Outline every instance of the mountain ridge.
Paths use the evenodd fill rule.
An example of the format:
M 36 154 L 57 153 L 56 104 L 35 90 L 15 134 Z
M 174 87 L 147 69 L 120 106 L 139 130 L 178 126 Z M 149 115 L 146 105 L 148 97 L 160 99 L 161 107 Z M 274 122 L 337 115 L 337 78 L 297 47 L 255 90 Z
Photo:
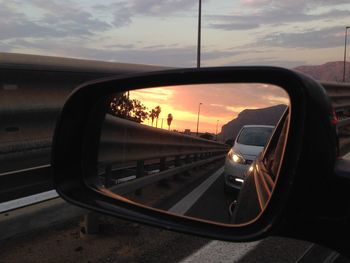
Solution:
M 297 71 L 310 76 L 317 80 L 322 81 L 328 81 L 343 82 L 343 76 L 344 62 L 342 61 L 335 61 L 331 62 L 327 62 L 323 64 L 319 65 L 304 65 L 293 68 L 293 70 Z M 350 62 L 346 62 L 345 69 L 345 80 L 346 82 L 350 82 Z

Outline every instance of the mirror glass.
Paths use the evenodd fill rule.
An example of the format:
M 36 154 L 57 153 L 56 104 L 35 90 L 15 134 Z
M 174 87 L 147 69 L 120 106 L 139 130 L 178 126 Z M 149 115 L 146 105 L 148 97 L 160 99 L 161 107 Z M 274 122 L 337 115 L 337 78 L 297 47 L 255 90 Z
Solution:
M 289 96 L 281 87 L 262 83 L 233 83 L 231 84 L 210 84 L 171 86 L 133 90 L 125 92 L 116 92 L 106 97 L 99 105 L 99 111 L 103 110 L 104 118 L 101 128 L 97 167 L 98 179 L 98 186 L 136 203 L 175 214 L 222 224 L 237 224 L 246 223 L 256 218 L 267 204 L 278 176 L 288 130 L 288 122 Z

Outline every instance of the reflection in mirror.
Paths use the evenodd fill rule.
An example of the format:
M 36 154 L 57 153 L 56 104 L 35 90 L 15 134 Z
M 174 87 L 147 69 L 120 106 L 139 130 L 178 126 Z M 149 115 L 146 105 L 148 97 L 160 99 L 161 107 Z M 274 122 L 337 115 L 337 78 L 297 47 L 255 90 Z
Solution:
M 176 214 L 218 223 L 233 224 L 246 223 L 256 218 L 267 204 L 278 176 L 288 129 L 288 113 L 289 97 L 283 89 L 277 86 L 260 83 L 237 83 L 235 84 L 206 84 L 151 88 L 112 94 L 104 99 L 105 115 L 101 130 L 98 160 L 98 178 L 102 186 L 124 198 L 143 205 Z

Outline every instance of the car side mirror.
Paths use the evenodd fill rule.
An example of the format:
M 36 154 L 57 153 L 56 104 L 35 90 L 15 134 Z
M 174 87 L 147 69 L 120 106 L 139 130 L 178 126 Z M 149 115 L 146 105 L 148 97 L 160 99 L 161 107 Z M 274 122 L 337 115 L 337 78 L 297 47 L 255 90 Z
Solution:
M 293 71 L 272 67 L 228 67 L 221 68 L 187 69 L 165 71 L 131 76 L 102 79 L 84 84 L 69 97 L 63 109 L 55 131 L 53 146 L 52 164 L 56 189 L 65 200 L 77 205 L 118 217 L 175 230 L 214 238 L 239 241 L 256 239 L 272 233 L 289 212 L 296 208 L 294 200 L 298 200 L 311 188 L 306 187 L 315 179 L 311 174 L 304 178 L 306 172 L 325 174 L 320 181 L 326 180 L 333 170 L 335 157 L 336 131 L 329 118 L 331 112 L 330 103 L 321 86 L 313 80 Z M 232 149 L 226 142 L 244 127 L 249 127 Z M 229 205 L 236 200 L 234 212 L 229 213 Z M 316 160 L 318 165 L 310 168 L 309 164 Z M 320 141 L 328 141 L 321 148 Z M 303 195 L 296 196 L 296 190 Z

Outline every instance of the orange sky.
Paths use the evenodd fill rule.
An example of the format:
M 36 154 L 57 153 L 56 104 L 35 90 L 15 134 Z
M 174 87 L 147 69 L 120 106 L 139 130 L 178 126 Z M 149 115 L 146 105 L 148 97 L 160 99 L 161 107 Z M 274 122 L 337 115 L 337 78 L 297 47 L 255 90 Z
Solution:
M 200 109 L 199 132 L 204 132 L 215 133 L 218 119 L 218 134 L 221 130 L 221 126 L 233 119 L 236 118 L 239 113 L 245 109 L 252 109 L 263 108 L 281 104 L 289 104 L 288 94 L 279 87 L 271 85 L 261 84 L 203 84 L 201 85 L 188 85 L 142 89 L 130 92 L 130 98 L 139 100 L 150 110 L 158 105 L 162 108 L 158 122 L 158 128 L 160 128 L 163 118 L 163 129 L 168 129 L 166 118 L 170 112 L 173 116 L 173 120 L 171 126 L 171 130 L 175 129 L 179 131 L 184 131 L 184 129 L 189 129 L 194 133 L 196 129 L 199 103 L 202 103 Z M 151 125 L 151 120 L 145 120 L 143 124 Z M 153 126 L 157 125 L 155 120 Z

